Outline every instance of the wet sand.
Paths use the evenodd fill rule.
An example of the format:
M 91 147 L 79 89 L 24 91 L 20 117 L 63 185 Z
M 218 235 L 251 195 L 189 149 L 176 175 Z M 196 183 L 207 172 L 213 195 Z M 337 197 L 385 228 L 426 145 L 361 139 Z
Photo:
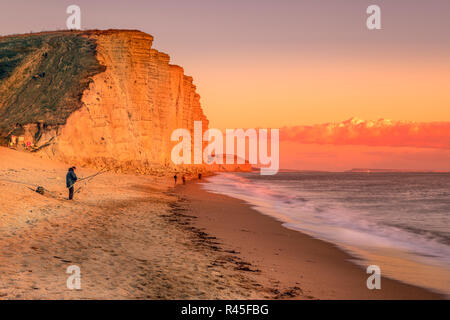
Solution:
M 261 271 L 254 274 L 253 278 L 281 298 L 316 299 L 443 299 L 441 295 L 433 293 L 427 290 L 382 277 L 381 284 L 381 290 L 367 290 L 366 282 L 368 275 L 363 268 L 349 261 L 355 258 L 331 244 L 311 237 L 305 234 L 285 228 L 281 223 L 271 217 L 262 214 L 253 209 L 243 201 L 226 196 L 208 192 L 202 189 L 199 184 L 191 184 L 179 187 L 181 195 L 190 201 L 189 209 L 197 217 L 195 225 L 216 236 L 223 247 L 239 252 L 237 256 L 250 263 L 252 269 Z

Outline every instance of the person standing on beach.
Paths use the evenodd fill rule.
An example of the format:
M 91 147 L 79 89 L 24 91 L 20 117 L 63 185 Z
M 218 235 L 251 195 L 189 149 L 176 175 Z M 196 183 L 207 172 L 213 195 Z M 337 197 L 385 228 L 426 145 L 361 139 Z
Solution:
M 67 199 L 71 200 L 73 199 L 74 189 L 74 185 L 78 179 L 74 171 L 77 168 L 75 167 L 71 167 L 70 169 L 69 167 L 66 177 L 66 185 L 69 190 L 69 198 Z
M 174 178 L 174 183 L 176 186 L 177 182 L 177 175 L 175 174 L 173 178 Z
M 183 174 L 182 179 L 183 185 L 187 184 L 186 183 L 186 179 L 184 175 Z

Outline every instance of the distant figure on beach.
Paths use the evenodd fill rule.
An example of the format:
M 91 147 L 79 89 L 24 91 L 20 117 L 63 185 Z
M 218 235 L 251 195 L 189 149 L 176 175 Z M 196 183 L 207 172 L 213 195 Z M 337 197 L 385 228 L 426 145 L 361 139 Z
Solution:
M 202 179 L 202 175 L 200 172 L 198 175 L 198 179 L 201 180 Z
M 174 183 L 176 186 L 177 182 L 177 175 L 175 174 L 173 178 L 174 178 Z
M 78 179 L 74 171 L 77 168 L 75 167 L 71 167 L 70 169 L 69 167 L 66 177 L 66 185 L 69 190 L 69 200 L 71 200 L 73 199 L 74 189 L 74 185 Z
M 187 184 L 186 183 L 186 179 L 184 175 L 183 174 L 182 179 L 183 185 Z

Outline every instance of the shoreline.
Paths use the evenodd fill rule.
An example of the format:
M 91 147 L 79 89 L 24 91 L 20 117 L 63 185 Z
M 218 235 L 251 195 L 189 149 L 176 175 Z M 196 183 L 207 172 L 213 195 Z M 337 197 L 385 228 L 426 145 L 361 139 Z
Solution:
M 383 278 L 381 291 L 375 292 L 367 290 L 365 285 L 367 276 L 363 270 L 347 260 L 352 257 L 332 245 L 283 227 L 279 222 L 254 210 L 243 201 L 204 191 L 196 179 L 174 188 L 172 178 L 121 174 L 108 172 L 78 186 L 81 190 L 72 201 L 68 201 L 65 180 L 68 165 L 58 161 L 43 159 L 26 153 L 0 148 L 0 192 L 4 196 L 0 205 L 0 239 L 2 243 L 0 254 L 0 299 L 197 299 L 379 299 L 443 299 L 440 295 L 422 289 Z M 81 290 L 70 290 L 67 286 L 67 266 L 78 265 L 81 270 Z M 79 168 L 76 173 L 79 177 L 93 175 L 95 170 L 87 168 Z M 38 184 L 50 191 L 42 195 L 33 191 Z
M 369 290 L 366 286 L 366 281 L 369 276 L 361 266 L 352 261 L 359 260 L 335 245 L 312 237 L 299 231 L 284 227 L 281 222 L 254 209 L 245 201 L 224 195 L 212 193 L 202 189 L 198 180 L 189 182 L 185 185 L 178 185 L 175 190 L 189 202 L 189 213 L 196 217 L 194 226 L 201 229 L 217 238 L 224 247 L 237 253 L 240 258 L 250 263 L 257 272 L 250 275 L 275 294 L 285 292 L 292 293 L 278 298 L 297 299 L 445 299 L 444 295 L 436 293 L 424 288 L 408 284 L 382 276 L 381 283 L 381 290 Z

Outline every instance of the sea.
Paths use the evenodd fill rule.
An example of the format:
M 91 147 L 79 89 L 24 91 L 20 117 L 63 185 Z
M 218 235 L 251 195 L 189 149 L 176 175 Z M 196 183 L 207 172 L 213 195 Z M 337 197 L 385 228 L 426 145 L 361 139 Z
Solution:
M 289 171 L 270 176 L 263 176 L 256 172 L 246 173 L 220 173 L 207 179 L 201 186 L 208 191 L 244 200 L 255 209 L 280 221 L 284 227 L 301 232 L 336 245 L 354 257 L 353 261 L 366 269 L 370 264 L 380 266 L 381 275 L 438 292 L 450 297 L 450 173 L 446 173 L 346 172 L 333 173 L 325 172 L 293 172 Z

